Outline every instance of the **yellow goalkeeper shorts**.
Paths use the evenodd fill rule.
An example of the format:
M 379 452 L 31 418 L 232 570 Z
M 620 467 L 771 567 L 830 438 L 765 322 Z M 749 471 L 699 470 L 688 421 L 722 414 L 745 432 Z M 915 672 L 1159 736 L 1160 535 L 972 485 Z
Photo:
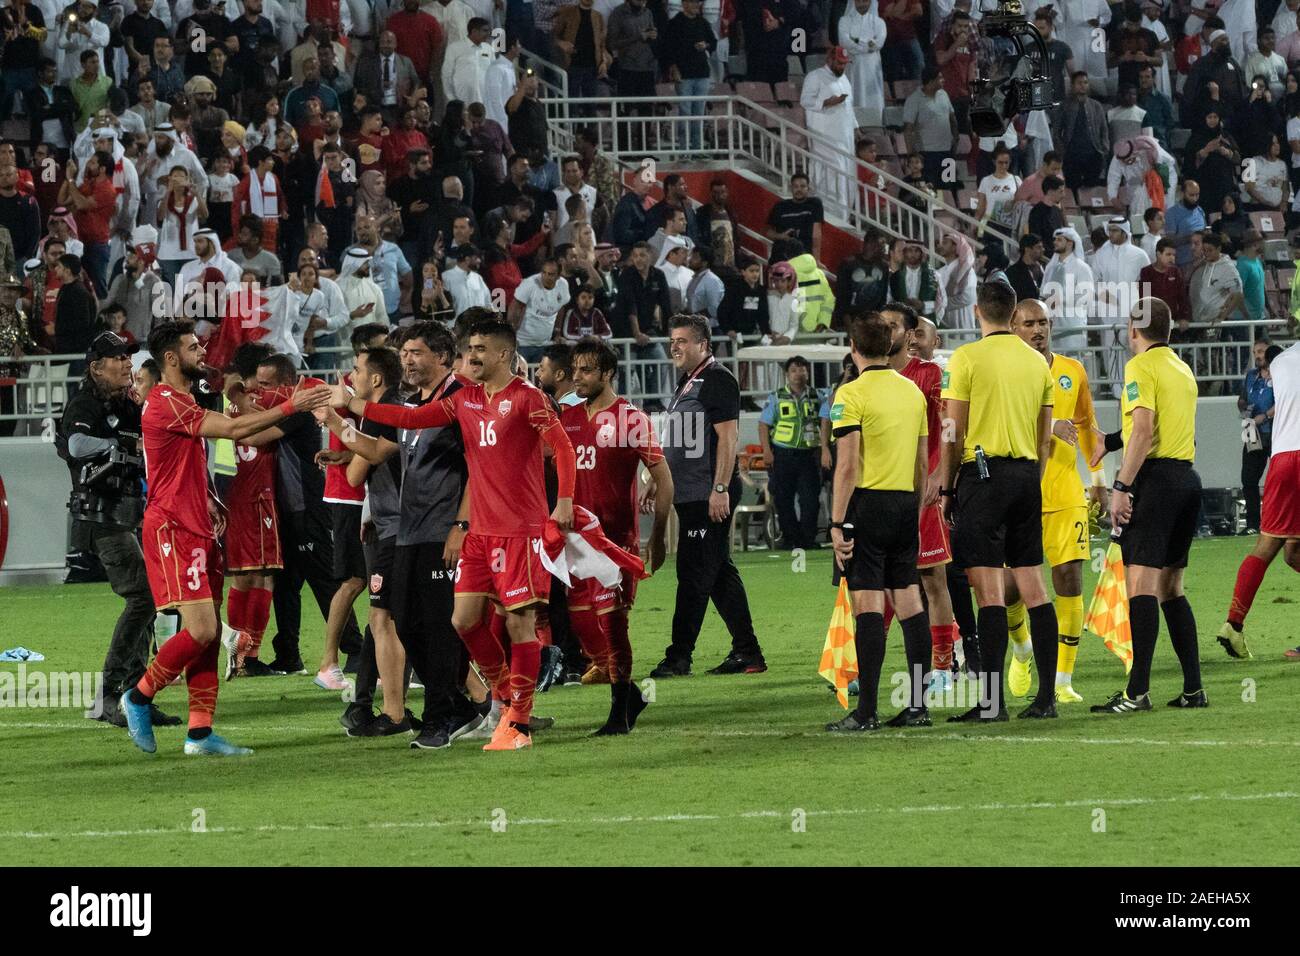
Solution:
M 1054 567 L 1080 560 L 1088 560 L 1090 554 L 1089 545 L 1089 514 L 1085 504 L 1077 507 L 1044 513 L 1042 519 L 1044 555 L 1049 566 Z

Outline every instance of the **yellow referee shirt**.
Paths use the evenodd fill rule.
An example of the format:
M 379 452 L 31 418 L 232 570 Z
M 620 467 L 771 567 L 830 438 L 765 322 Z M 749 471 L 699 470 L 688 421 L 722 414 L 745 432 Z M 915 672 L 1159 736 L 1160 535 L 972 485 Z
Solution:
M 831 411 L 832 428 L 836 436 L 853 431 L 861 431 L 859 488 L 887 491 L 917 491 L 914 481 L 919 440 L 928 435 L 925 397 L 912 381 L 887 367 L 869 367 L 855 380 L 838 388 Z
M 1127 445 L 1133 429 L 1132 413 L 1135 408 L 1147 408 L 1154 412 L 1154 435 L 1148 458 L 1166 458 L 1193 461 L 1195 453 L 1195 421 L 1198 391 L 1193 371 L 1167 345 L 1157 344 L 1128 360 L 1124 372 L 1122 437 Z
M 1095 412 L 1084 365 L 1074 359 L 1054 352 L 1050 368 L 1054 390 L 1053 419 L 1069 419 L 1078 429 L 1078 447 L 1053 436 L 1051 454 L 1045 468 L 1042 481 L 1042 512 L 1048 513 L 1085 505 L 1085 491 L 1076 464 L 1080 449 L 1087 461 L 1094 446 L 1093 429 L 1096 425 Z
M 954 350 L 943 376 L 942 398 L 968 402 L 970 407 L 962 463 L 974 460 L 976 446 L 981 446 L 987 456 L 1038 460 L 1037 425 L 1041 408 L 1054 405 L 1054 387 L 1051 371 L 1041 355 L 1012 332 L 997 332 Z

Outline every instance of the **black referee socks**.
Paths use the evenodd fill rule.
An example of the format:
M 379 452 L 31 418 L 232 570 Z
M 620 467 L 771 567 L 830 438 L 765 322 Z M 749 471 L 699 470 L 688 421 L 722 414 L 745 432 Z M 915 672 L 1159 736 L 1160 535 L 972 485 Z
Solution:
M 1133 660 L 1127 690 L 1128 697 L 1134 700 L 1149 691 L 1151 666 L 1159 630 L 1159 603 L 1154 595 L 1139 595 L 1129 599 L 1129 612 L 1133 653 Z
M 856 713 L 861 721 L 876 715 L 880 675 L 884 660 L 886 640 L 883 615 L 875 612 L 866 612 L 856 615 L 855 647 L 858 659 L 859 675 L 859 699 Z
M 1058 622 L 1054 605 L 1049 602 L 1027 610 L 1031 631 L 1031 640 L 1039 684 L 1039 690 L 1034 702 L 1046 706 L 1055 702 L 1055 682 L 1057 667 L 1058 641 Z
M 1181 595 L 1161 604 L 1170 639 L 1183 671 L 1184 693 L 1191 694 L 1202 689 L 1196 623 L 1192 609 L 1185 595 Z
M 1003 688 L 1003 671 L 1009 638 L 1006 607 L 998 604 L 979 608 L 977 629 L 979 637 L 982 666 L 980 677 L 985 683 L 984 693 L 988 694 L 990 704 L 995 714 L 1000 714 L 1006 709 Z
M 925 687 L 924 676 L 929 667 L 932 654 L 932 640 L 929 627 L 928 614 L 923 611 L 899 622 L 902 630 L 909 675 L 911 693 L 909 706 L 916 708 L 925 706 L 924 693 Z

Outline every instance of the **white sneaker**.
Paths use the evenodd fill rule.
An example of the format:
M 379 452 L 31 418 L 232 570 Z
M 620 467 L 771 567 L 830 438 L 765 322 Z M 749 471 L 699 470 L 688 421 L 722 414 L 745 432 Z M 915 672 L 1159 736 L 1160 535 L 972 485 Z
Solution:
M 341 667 L 336 665 L 328 669 L 318 672 L 313 682 L 316 686 L 333 691 L 342 691 L 352 687 L 352 682 L 344 676 Z
M 500 721 L 502 710 L 500 702 L 494 700 L 487 718 L 475 729 L 464 734 L 460 739 L 472 740 L 481 739 L 487 740 L 491 739 L 497 725 Z

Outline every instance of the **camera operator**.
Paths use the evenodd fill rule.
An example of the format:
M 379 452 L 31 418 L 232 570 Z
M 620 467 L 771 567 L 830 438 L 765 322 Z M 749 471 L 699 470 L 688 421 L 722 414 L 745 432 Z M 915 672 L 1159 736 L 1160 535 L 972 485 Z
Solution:
M 82 386 L 66 408 L 58 435 L 58 449 L 70 467 L 73 488 L 69 506 L 73 517 L 72 546 L 91 551 L 100 559 L 114 592 L 127 602 L 116 624 L 104 664 L 100 707 L 96 710 L 97 718 L 118 726 L 127 726 L 116 701 L 143 676 L 148 661 L 155 611 L 137 531 L 143 516 L 143 462 L 140 456 L 141 410 L 131 396 L 133 377 L 130 357 L 139 347 L 108 331 L 95 336 L 86 355 L 87 368 Z M 181 721 L 153 709 L 154 725 L 177 725 Z

